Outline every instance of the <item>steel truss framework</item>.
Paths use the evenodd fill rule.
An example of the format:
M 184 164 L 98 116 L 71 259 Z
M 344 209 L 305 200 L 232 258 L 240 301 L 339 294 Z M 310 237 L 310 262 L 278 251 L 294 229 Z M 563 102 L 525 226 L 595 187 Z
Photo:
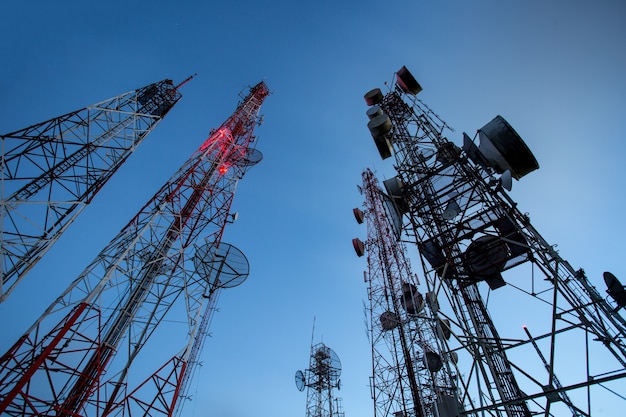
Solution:
M 311 351 L 309 368 L 304 371 L 304 385 L 307 389 L 307 394 L 306 417 L 344 417 L 341 401 L 334 393 L 334 389 L 339 389 L 340 385 L 339 377 L 341 373 L 341 366 L 338 358 L 334 351 L 322 343 L 311 346 Z
M 200 147 L 148 202 L 70 286 L 0 360 L 0 414 L 15 416 L 56 415 L 60 416 L 171 415 L 178 411 L 188 382 L 194 370 L 221 287 L 219 279 L 211 279 L 194 268 L 194 255 L 199 251 L 202 258 L 219 250 L 223 229 L 227 222 L 237 183 L 249 168 L 261 160 L 261 154 L 253 146 L 253 131 L 259 120 L 258 112 L 269 90 L 262 82 L 253 87 L 234 112 Z M 183 313 L 184 321 L 164 320 L 169 317 L 179 317 Z M 196 244 L 201 237 L 206 241 L 201 247 Z
M 378 146 L 388 140 L 391 152 L 385 153 L 385 146 L 379 146 L 383 159 L 393 154 L 397 187 L 386 188 L 395 204 L 395 218 L 402 217 L 402 237 L 417 247 L 424 273 L 426 292 L 435 294 L 440 306 L 437 316 L 450 322 L 451 339 L 442 339 L 446 352 L 456 354 L 462 371 L 456 375 L 461 404 L 459 412 L 465 415 L 529 416 L 535 414 L 554 415 L 590 415 L 593 411 L 592 390 L 612 381 L 626 376 L 626 321 L 590 283 L 582 269 L 576 270 L 548 244 L 505 191 L 500 173 L 470 153 L 472 139 L 465 135 L 463 150 L 451 142 L 443 135 L 453 131 L 408 88 L 398 74 L 385 95 L 379 89 L 376 104 L 391 122 L 390 129 L 381 136 L 372 131 Z M 509 321 L 515 313 L 523 320 L 542 317 L 524 330 L 496 327 L 504 314 Z M 500 314 L 493 318 L 486 300 L 501 304 Z M 369 92 L 366 101 L 374 95 Z
M 366 276 L 369 304 L 367 309 L 368 333 L 372 348 L 373 381 L 371 388 L 375 416 L 439 416 L 439 409 L 450 407 L 456 408 L 457 399 L 454 378 L 457 373 L 453 361 L 441 354 L 444 350 L 440 340 L 436 335 L 444 331 L 444 322 L 436 321 L 437 304 L 430 294 L 421 294 L 418 290 L 419 283 L 411 268 L 404 244 L 397 239 L 394 225 L 390 222 L 389 209 L 393 210 L 392 202 L 378 186 L 378 181 L 369 169 L 362 173 L 363 183 L 362 192 L 365 196 L 364 216 L 367 227 L 368 272 Z M 356 208 L 357 220 L 362 217 Z M 444 365 L 447 370 L 439 372 Z
M 164 80 L 87 107 L 0 137 L 2 155 L 1 160 L 0 189 L 2 206 L 0 212 L 2 229 L 0 247 L 0 301 L 4 300 L 20 281 L 54 243 L 136 148 L 182 97 L 171 80 Z

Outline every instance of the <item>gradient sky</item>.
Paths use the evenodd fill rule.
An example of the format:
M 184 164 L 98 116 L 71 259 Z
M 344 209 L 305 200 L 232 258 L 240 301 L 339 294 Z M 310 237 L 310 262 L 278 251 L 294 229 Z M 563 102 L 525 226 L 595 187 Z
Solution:
M 356 258 L 351 245 L 352 237 L 366 238 L 365 228 L 355 223 L 351 208 L 363 205 L 357 189 L 363 168 L 372 167 L 381 179 L 394 175 L 391 161 L 381 161 L 366 126 L 364 93 L 391 80 L 395 71 L 405 64 L 424 88 L 419 97 L 456 131 L 452 140 L 460 145 L 463 131 L 471 135 L 499 113 L 518 131 L 538 160 L 541 168 L 514 184 L 511 195 L 543 236 L 576 268 L 584 268 L 592 283 L 604 294 L 603 271 L 609 270 L 626 283 L 623 240 L 626 231 L 625 152 L 623 123 L 626 115 L 626 3 L 620 0 L 580 1 L 415 0 L 411 1 L 205 1 L 3 1 L 0 5 L 0 131 L 7 133 L 166 78 L 179 82 L 195 72 L 197 77 L 181 89 L 184 96 L 4 304 L 0 304 L 0 351 L 4 352 L 85 267 L 204 140 L 236 107 L 239 93 L 263 79 L 273 92 L 262 107 L 265 123 L 256 130 L 264 160 L 240 182 L 233 207 L 240 218 L 226 229 L 223 241 L 237 246 L 248 256 L 252 274 L 242 286 L 223 291 L 202 356 L 204 364 L 189 388 L 194 400 L 186 405 L 183 416 L 258 417 L 305 417 L 306 394 L 296 391 L 293 373 L 308 366 L 313 320 L 315 324 L 314 342 L 322 341 L 337 353 L 343 366 L 341 395 L 346 417 L 371 417 L 373 408 L 369 393 L 370 349 L 365 333 L 363 306 L 365 258 Z M 623 399 L 604 404 L 594 415 L 613 416 L 626 405 Z

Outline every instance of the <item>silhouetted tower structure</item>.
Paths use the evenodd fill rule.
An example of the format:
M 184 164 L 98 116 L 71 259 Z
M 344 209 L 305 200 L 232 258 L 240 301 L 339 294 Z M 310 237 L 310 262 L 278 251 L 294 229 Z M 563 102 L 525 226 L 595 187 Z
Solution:
M 262 155 L 254 146 L 254 129 L 259 120 L 259 109 L 270 91 L 263 81 L 253 87 L 234 112 L 199 148 L 147 203 L 70 286 L 0 360 L 0 414 L 20 416 L 49 415 L 65 416 L 146 415 L 174 415 L 195 366 L 221 288 L 237 285 L 247 276 L 247 260 L 239 250 L 220 241 L 225 225 L 233 219 L 230 210 L 237 184 L 250 167 L 261 161 Z
M 529 216 L 521 212 L 509 195 L 513 179 L 518 180 L 539 167 L 537 161 L 516 131 L 499 115 L 480 129 L 473 139 L 464 133 L 462 148 L 444 137 L 453 130 L 416 96 L 422 88 L 406 67 L 401 67 L 386 93 L 377 88 L 365 93 L 369 129 L 382 159 L 393 157 L 396 176 L 383 182 L 386 193 L 394 203 L 389 222 L 397 227 L 397 238 L 415 243 L 423 269 L 425 290 L 439 304 L 438 317 L 450 322 L 450 338 L 439 337 L 446 349 L 441 355 L 456 354 L 460 371 L 456 376 L 460 411 L 470 415 L 529 416 L 537 412 L 547 415 L 552 411 L 586 416 L 592 413 L 591 389 L 626 376 L 626 320 L 617 312 L 626 302 L 624 289 L 612 274 L 605 273 L 609 296 L 605 300 L 587 278 L 582 269 L 576 270 L 554 250 L 531 224 Z M 505 308 L 493 317 L 486 301 L 498 298 Z M 503 327 L 497 323 L 520 316 L 520 328 Z M 527 323 L 538 336 L 522 331 L 522 323 Z
M 299 391 L 307 390 L 307 394 L 306 417 L 344 417 L 341 399 L 335 396 L 334 389 L 340 390 L 341 383 L 339 378 L 341 374 L 341 363 L 336 353 L 322 342 L 315 345 L 311 344 L 311 351 L 309 368 L 303 371 L 297 370 L 295 376 L 295 382 Z
M 191 78 L 176 87 L 171 80 L 164 80 L 35 125 L 1 136 L 1 212 L 0 301 L 4 300 L 20 281 L 54 243 L 142 141 L 165 116 L 180 99 L 179 87 Z
M 455 377 L 457 371 L 454 366 L 455 353 L 442 355 L 445 350 L 438 334 L 450 335 L 445 321 L 437 318 L 437 300 L 432 293 L 421 294 L 418 289 L 419 282 L 411 267 L 404 244 L 398 239 L 399 225 L 392 223 L 394 207 L 393 202 L 379 187 L 378 181 L 369 169 L 362 173 L 363 183 L 361 190 L 365 197 L 364 212 L 356 207 L 353 212 L 358 223 L 367 222 L 367 236 L 368 270 L 365 276 L 369 304 L 367 310 L 368 334 L 372 348 L 372 377 L 371 392 L 374 403 L 374 416 L 445 416 L 446 409 L 456 411 L 458 402 L 456 398 Z M 359 255 L 365 254 L 365 244 L 355 237 L 352 244 Z

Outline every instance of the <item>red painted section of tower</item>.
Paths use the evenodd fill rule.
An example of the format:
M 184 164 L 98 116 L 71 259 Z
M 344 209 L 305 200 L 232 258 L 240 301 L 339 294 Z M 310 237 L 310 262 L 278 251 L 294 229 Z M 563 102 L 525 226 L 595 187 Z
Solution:
M 55 344 L 46 349 L 35 359 L 27 353 L 34 349 L 18 344 L 1 359 L 0 371 L 0 399 L 8 415 L 38 415 L 50 413 L 60 416 L 99 416 L 111 414 L 121 407 L 130 410 L 131 403 L 168 416 L 174 413 L 183 385 L 195 363 L 188 362 L 191 355 L 174 355 L 142 383 L 128 394 L 121 392 L 122 387 L 127 388 L 126 376 L 134 370 L 133 361 L 143 348 L 149 349 L 150 337 L 175 301 L 184 297 L 190 324 L 196 317 L 212 313 L 212 308 L 204 308 L 203 296 L 208 292 L 206 280 L 188 272 L 183 263 L 193 257 L 194 244 L 201 236 L 215 247 L 219 245 L 224 228 L 227 222 L 236 184 L 250 166 L 259 161 L 249 161 L 254 128 L 258 123 L 258 111 L 269 90 L 262 81 L 253 87 L 231 116 L 202 143 L 199 148 L 96 258 L 63 294 L 48 309 L 21 340 L 32 338 L 32 346 L 42 345 L 53 335 L 45 327 L 54 317 L 80 300 L 81 313 L 88 314 L 90 310 L 106 312 L 93 336 L 81 336 L 82 340 L 97 340 L 96 348 L 82 349 L 63 374 L 49 378 L 48 398 L 38 399 L 37 409 L 23 402 L 27 395 L 17 395 L 36 374 L 48 372 L 40 365 L 54 354 L 65 353 L 59 342 L 74 322 L 62 326 L 63 333 L 54 338 Z M 151 381 L 154 385 L 156 398 L 140 398 L 142 390 Z M 199 335 L 191 331 L 186 342 L 187 350 L 198 344 Z M 29 369 L 18 379 L 15 374 L 16 369 Z M 105 374 L 120 379 L 104 381 Z M 79 316 L 71 314 L 70 319 L 76 321 Z M 58 318 L 51 327 L 58 328 Z M 116 361 L 119 354 L 128 355 Z M 128 343 L 124 350 L 121 343 Z M 105 385 L 115 388 L 106 390 Z

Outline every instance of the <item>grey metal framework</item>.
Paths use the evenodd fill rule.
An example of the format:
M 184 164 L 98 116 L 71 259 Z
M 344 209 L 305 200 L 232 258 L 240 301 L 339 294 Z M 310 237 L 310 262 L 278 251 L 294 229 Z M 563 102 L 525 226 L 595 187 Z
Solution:
M 418 291 L 419 282 L 411 267 L 404 243 L 397 239 L 396 228 L 391 221 L 394 208 L 391 199 L 379 188 L 378 181 L 369 169 L 362 173 L 363 183 L 361 190 L 365 197 L 364 210 L 354 209 L 356 219 L 360 223 L 365 222 L 367 226 L 367 240 L 366 249 L 359 239 L 354 240 L 355 248 L 364 247 L 367 251 L 368 268 L 366 276 L 368 300 L 367 316 L 368 320 L 368 334 L 372 348 L 372 375 L 371 392 L 374 403 L 374 416 L 439 416 L 449 408 L 456 410 L 458 402 L 455 381 L 458 371 L 455 366 L 455 354 L 445 356 L 443 344 L 437 335 L 451 335 L 447 331 L 449 324 L 437 318 L 438 305 L 432 293 L 423 294 Z
M 341 403 L 341 399 L 335 395 L 335 389 L 340 389 L 341 362 L 335 352 L 323 343 L 319 343 L 311 346 L 310 361 L 308 370 L 296 372 L 296 384 L 299 390 L 307 389 L 306 417 L 345 417 Z
M 238 182 L 248 170 L 262 159 L 261 153 L 254 148 L 254 128 L 259 122 L 259 109 L 270 91 L 262 81 L 253 87 L 231 116 L 203 142 L 199 148 L 147 203 L 79 276 L 0 360 L 0 414 L 15 416 L 55 415 L 59 416 L 174 415 L 185 397 L 185 388 L 196 364 L 221 288 L 239 283 L 241 275 L 227 273 L 248 266 L 244 256 L 221 241 L 224 228 L 231 219 L 230 210 Z
M 72 222 L 137 147 L 181 98 L 178 88 L 169 80 L 163 80 L 76 111 L 45 121 L 21 130 L 0 136 L 1 157 L 0 190 L 1 195 L 0 222 L 2 228 L 0 238 L 0 301 L 4 300 L 26 274 L 59 238 Z
M 416 96 L 422 88 L 404 66 L 397 74 L 387 93 L 375 88 L 365 95 L 370 130 L 382 158 L 392 157 L 397 176 L 385 181 L 386 192 L 394 202 L 393 222 L 400 226 L 398 236 L 416 246 L 423 269 L 425 292 L 434 294 L 440 306 L 438 316 L 450 322 L 451 339 L 442 339 L 447 353 L 456 353 L 462 372 L 457 374 L 461 414 L 466 415 L 522 416 L 559 414 L 589 415 L 593 412 L 592 389 L 613 391 L 606 384 L 626 376 L 626 321 L 589 281 L 582 269 L 576 270 L 547 243 L 507 193 L 513 178 L 517 180 L 539 166 L 516 132 L 499 116 L 481 128 L 473 139 L 463 133 L 463 147 L 457 146 L 445 137 L 454 131 Z M 520 328 L 506 328 L 501 325 L 503 315 L 510 321 L 516 313 L 536 335 L 531 337 Z M 488 302 L 501 304 L 495 319 Z M 565 359 L 570 354 L 579 359 L 574 361 Z

